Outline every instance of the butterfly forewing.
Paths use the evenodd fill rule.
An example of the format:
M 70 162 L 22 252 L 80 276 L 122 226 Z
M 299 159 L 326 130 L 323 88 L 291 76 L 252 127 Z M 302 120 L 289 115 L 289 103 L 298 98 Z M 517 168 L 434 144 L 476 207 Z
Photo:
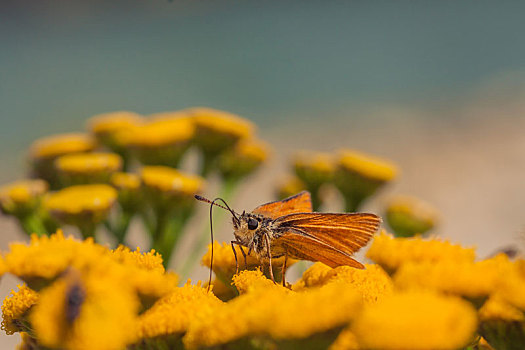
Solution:
M 349 264 L 347 258 L 363 267 L 349 256 L 367 244 L 379 227 L 381 220 L 375 214 L 361 213 L 340 214 L 336 213 L 294 213 L 275 219 L 277 231 L 282 235 L 277 239 L 291 249 L 306 252 L 314 259 L 310 260 L 326 262 L 329 266 L 349 265 L 353 266 L 356 264 Z M 333 260 L 333 265 L 324 261 L 319 257 L 326 257 L 326 260 Z M 308 244 L 312 245 L 310 250 Z
M 306 213 L 312 211 L 311 196 L 309 192 L 304 191 L 280 201 L 276 201 L 268 203 L 261 205 L 254 209 L 252 213 L 262 215 L 273 219 L 290 214 L 295 213 Z

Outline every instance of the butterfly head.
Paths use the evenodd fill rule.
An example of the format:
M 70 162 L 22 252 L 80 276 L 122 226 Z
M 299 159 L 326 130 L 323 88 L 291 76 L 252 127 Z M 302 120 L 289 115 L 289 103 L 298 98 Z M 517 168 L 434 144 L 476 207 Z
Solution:
M 256 233 L 264 224 L 263 219 L 264 219 L 261 215 L 243 212 L 242 214 L 238 216 L 238 220 L 232 219 L 234 230 L 234 234 L 238 241 L 242 243 L 247 245 L 252 242 L 254 237 Z

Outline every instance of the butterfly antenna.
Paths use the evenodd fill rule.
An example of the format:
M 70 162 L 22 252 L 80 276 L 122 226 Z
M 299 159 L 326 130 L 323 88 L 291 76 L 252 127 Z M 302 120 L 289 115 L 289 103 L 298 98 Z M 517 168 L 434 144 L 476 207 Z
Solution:
M 195 196 L 194 194 L 195 199 L 211 204 L 212 206 L 214 205 L 226 210 L 227 210 L 231 213 L 237 224 L 241 223 L 240 222 L 235 211 L 231 209 L 227 203 L 221 198 L 216 198 L 212 201 L 206 198 L 196 194 Z M 215 203 L 215 202 L 219 200 L 223 202 L 225 206 Z

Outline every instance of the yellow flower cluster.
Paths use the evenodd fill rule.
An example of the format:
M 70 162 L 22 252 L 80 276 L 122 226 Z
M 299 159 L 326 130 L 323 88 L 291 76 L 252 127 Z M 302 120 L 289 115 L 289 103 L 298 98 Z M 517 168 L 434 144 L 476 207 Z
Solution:
M 33 180 L 20 180 L 0 187 L 0 208 L 5 212 L 15 215 L 23 215 L 32 211 L 38 206 L 39 202 L 48 189 L 48 185 L 45 181 L 38 179 Z
M 146 310 L 158 300 L 168 295 L 177 289 L 177 275 L 166 272 L 162 264 L 162 257 L 153 251 L 144 253 L 123 247 L 112 250 L 94 243 L 91 239 L 78 241 L 59 232 L 55 235 L 40 237 L 32 236 L 29 244 L 13 243 L 3 259 L 6 271 L 25 281 L 29 287 L 24 286 L 10 298 L 5 299 L 3 309 L 4 321 L 1 327 L 8 333 L 26 331 L 38 339 L 39 344 L 53 348 L 76 349 L 111 349 L 120 348 L 137 340 L 139 323 L 139 311 Z
M 395 196 L 390 202 L 386 210 L 386 218 L 390 227 L 399 236 L 412 236 L 416 234 L 423 234 L 432 229 L 438 220 L 438 212 L 429 204 L 413 196 Z
M 367 253 L 367 257 L 371 259 L 383 267 L 389 273 L 396 271 L 402 264 L 409 262 L 435 262 L 439 261 L 460 262 L 465 261 L 470 262 L 474 261 L 476 251 L 472 248 L 465 248 L 458 244 L 453 244 L 447 241 L 439 239 L 424 239 L 420 237 L 408 238 L 395 238 L 391 235 L 384 232 L 375 237 Z

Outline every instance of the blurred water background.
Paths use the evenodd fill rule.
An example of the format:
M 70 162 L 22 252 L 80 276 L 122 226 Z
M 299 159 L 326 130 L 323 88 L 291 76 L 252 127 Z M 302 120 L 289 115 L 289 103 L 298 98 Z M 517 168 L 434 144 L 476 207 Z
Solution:
M 419 196 L 435 205 L 442 212 L 441 235 L 468 245 L 477 245 L 481 257 L 509 244 L 522 245 L 525 227 L 525 26 L 525 1 L 206 1 L 124 0 L 106 1 L 54 0 L 24 1 L 4 0 L 0 1 L 0 184 L 24 176 L 26 149 L 36 137 L 83 129 L 85 118 L 98 113 L 124 109 L 145 114 L 194 106 L 208 106 L 237 113 L 258 123 L 261 137 L 273 143 L 275 160 L 247 184 L 233 206 L 248 209 L 273 198 L 273 187 L 279 175 L 286 173 L 288 156 L 296 149 L 332 150 L 343 147 L 356 148 L 394 160 L 403 170 L 399 181 L 368 207 L 379 212 L 384 198 L 393 193 L 406 193 Z M 8 241 L 24 238 L 9 219 L 0 217 L 0 249 L 6 250 Z M 3 297 L 16 282 L 5 278 L 0 289 Z M 14 348 L 16 338 L 1 336 L 5 349 Z M 225 230 L 223 238 L 232 233 Z

